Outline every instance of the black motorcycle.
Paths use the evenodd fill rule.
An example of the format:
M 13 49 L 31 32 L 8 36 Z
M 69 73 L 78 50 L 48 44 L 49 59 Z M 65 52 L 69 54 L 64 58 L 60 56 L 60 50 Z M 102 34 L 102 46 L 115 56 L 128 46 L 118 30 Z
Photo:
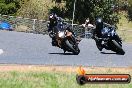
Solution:
M 125 52 L 122 48 L 122 40 L 121 40 L 116 32 L 115 28 L 113 27 L 110 28 L 106 27 L 101 30 L 102 37 L 97 39 L 102 41 L 103 48 L 108 49 L 106 50 L 111 50 L 117 53 L 118 54 L 124 55 L 125 53 Z
M 57 26 L 53 27 L 52 35 L 50 35 L 50 36 L 55 38 L 56 46 L 62 49 L 63 49 L 64 53 L 67 52 L 65 51 L 71 52 L 76 55 L 78 55 L 80 52 L 80 48 L 79 50 L 78 44 L 72 32 L 70 31 L 69 30 L 70 27 L 68 27 L 65 25 L 63 24 L 65 23 L 59 22 L 58 21 Z

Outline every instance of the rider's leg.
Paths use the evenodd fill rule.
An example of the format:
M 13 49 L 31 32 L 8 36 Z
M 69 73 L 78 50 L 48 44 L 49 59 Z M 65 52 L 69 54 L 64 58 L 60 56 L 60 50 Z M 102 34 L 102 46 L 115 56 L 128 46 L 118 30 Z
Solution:
M 52 39 L 52 46 L 57 46 L 56 38 L 54 36 Z

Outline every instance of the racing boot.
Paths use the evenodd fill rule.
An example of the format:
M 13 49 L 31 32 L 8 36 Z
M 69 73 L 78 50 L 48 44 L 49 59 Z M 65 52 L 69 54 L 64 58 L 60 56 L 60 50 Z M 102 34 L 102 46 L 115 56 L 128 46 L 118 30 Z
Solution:
M 57 46 L 57 42 L 56 42 L 55 38 L 52 38 L 52 46 Z

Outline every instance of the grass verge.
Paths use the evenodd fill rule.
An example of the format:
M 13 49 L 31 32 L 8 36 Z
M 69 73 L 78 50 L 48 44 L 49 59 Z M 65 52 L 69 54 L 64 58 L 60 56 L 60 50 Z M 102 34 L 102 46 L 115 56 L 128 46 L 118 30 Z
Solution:
M 125 12 L 120 12 L 120 16 L 121 20 L 120 18 L 119 23 L 117 26 L 118 26 L 118 30 L 117 31 L 122 38 L 125 42 L 132 42 L 132 34 L 131 36 L 132 32 L 132 22 L 130 21 L 128 21 L 127 17 L 127 13 Z
M 87 84 L 83 86 L 78 85 L 76 82 L 76 71 L 78 67 L 62 66 L 0 66 L 0 88 L 132 88 L 132 82 L 129 84 Z M 122 74 L 120 73 L 126 74 L 130 74 L 132 77 L 132 68 L 112 68 L 94 67 L 84 67 L 84 68 L 86 71 L 86 73 L 93 74 L 97 73 L 98 74 L 119 74 L 117 73 Z

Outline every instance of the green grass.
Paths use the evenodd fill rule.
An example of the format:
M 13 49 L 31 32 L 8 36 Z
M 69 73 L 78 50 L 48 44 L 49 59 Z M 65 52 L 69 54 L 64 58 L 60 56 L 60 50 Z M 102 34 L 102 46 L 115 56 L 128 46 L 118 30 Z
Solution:
M 122 12 L 121 14 L 120 12 L 120 16 L 121 20 L 120 18 L 119 23 L 117 26 L 118 26 L 118 31 L 117 31 L 122 38 L 125 42 L 132 42 L 132 22 L 131 21 L 127 21 L 129 20 L 125 17 L 127 16 L 126 12 Z
M 132 31 L 125 30 L 123 31 L 117 30 L 117 31 L 119 35 L 122 39 L 124 42 L 132 42 Z
M 127 17 L 127 13 L 125 12 L 120 12 L 120 17 L 118 25 L 117 25 L 119 30 L 132 30 L 132 21 L 128 21 Z
M 74 73 L 66 73 L 60 72 L 62 73 L 56 72 L 53 73 L 49 72 L 23 72 L 25 73 L 21 72 L 13 71 L 11 72 L 0 72 L 0 88 L 132 88 L 132 83 L 128 84 L 86 84 L 83 86 L 78 85 L 76 82 L 76 74 Z M 111 73 L 112 73 L 112 71 L 108 71 Z

